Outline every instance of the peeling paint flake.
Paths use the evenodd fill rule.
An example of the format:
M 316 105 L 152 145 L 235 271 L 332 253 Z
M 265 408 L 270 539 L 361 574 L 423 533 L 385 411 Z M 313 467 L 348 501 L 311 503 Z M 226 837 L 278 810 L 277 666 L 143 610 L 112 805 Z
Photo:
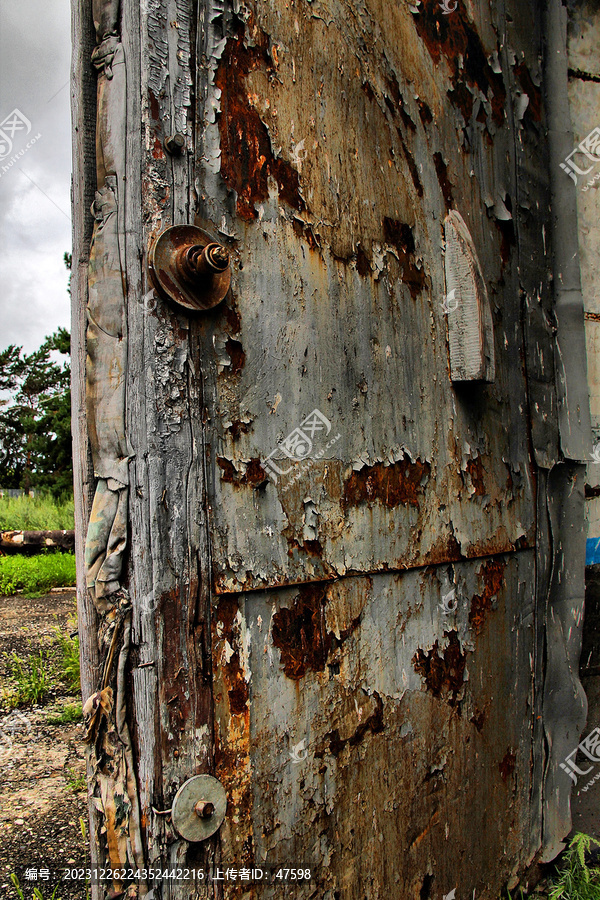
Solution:
M 345 479 L 342 503 L 343 508 L 378 502 L 391 509 L 402 504 L 417 506 L 430 477 L 430 464 L 417 459 L 414 463 L 407 456 L 391 465 L 380 463 L 354 471 Z
M 444 639 L 448 639 L 445 647 L 440 650 L 439 640 L 435 641 L 430 651 L 417 650 L 413 658 L 413 666 L 416 672 L 422 676 L 425 682 L 427 690 L 432 693 L 434 697 L 444 699 L 451 707 L 460 704 L 459 696 L 462 692 L 465 680 L 466 660 L 466 653 L 461 648 L 457 631 L 444 632 Z
M 228 40 L 216 72 L 215 83 L 221 92 L 221 113 L 219 124 L 221 139 L 221 174 L 229 188 L 235 191 L 237 196 L 237 214 L 242 220 L 251 221 L 258 217 L 257 204 L 269 198 L 269 177 L 276 181 L 280 199 L 293 209 L 303 211 L 306 205 L 301 195 L 298 170 L 282 158 L 275 155 L 268 129 L 249 98 L 246 80 L 252 70 L 261 70 L 268 76 L 274 74 L 276 67 L 268 35 L 257 27 L 252 30 L 252 43 L 247 39 L 244 26 L 239 25 L 236 36 Z

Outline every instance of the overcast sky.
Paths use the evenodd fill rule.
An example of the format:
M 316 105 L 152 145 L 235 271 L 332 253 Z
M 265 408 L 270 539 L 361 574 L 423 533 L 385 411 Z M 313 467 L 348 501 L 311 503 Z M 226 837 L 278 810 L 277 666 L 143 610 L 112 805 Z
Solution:
M 13 342 L 30 351 L 38 347 L 46 335 L 51 333 L 60 325 L 70 327 L 69 297 L 67 293 L 68 274 L 63 262 L 63 253 L 71 251 L 70 181 L 71 177 L 71 144 L 69 72 L 70 64 L 70 0 L 0 0 L 0 285 L 0 350 Z M 37 135 L 41 135 L 29 149 L 24 149 Z M 16 120 L 10 121 L 14 110 L 18 111 Z M 6 142 L 12 138 L 12 149 Z M 11 161 L 23 149 L 22 155 Z

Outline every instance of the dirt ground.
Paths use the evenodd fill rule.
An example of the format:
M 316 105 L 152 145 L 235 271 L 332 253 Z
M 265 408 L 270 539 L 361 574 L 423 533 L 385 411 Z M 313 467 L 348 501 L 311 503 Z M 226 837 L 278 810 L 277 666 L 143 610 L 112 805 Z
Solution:
M 80 699 L 69 695 L 60 686 L 52 691 L 41 706 L 10 710 L 0 701 L 0 897 L 10 900 L 18 896 L 9 878 L 12 872 L 18 876 L 26 900 L 30 900 L 36 886 L 45 900 L 50 900 L 59 874 L 63 869 L 86 865 L 88 857 L 87 835 L 88 831 L 84 754 L 80 724 L 49 724 L 48 719 L 58 716 L 65 707 L 80 703 Z M 59 626 L 69 632 L 68 618 L 75 612 L 75 593 L 70 591 L 51 594 L 34 600 L 20 596 L 0 598 L 0 679 L 3 683 L 8 673 L 7 657 L 13 650 L 23 657 L 47 649 L 51 657 L 59 654 L 53 628 Z M 62 881 L 55 899 L 86 898 L 85 882 Z M 51 876 L 45 881 L 43 870 L 49 870 Z M 84 823 L 85 839 L 80 820 Z

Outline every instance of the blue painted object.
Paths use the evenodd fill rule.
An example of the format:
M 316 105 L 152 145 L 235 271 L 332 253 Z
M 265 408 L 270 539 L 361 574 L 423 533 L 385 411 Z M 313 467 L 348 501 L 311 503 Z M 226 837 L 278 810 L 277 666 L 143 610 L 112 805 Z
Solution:
M 593 538 L 588 538 L 586 542 L 586 559 L 585 563 L 586 565 L 600 564 L 600 537 Z

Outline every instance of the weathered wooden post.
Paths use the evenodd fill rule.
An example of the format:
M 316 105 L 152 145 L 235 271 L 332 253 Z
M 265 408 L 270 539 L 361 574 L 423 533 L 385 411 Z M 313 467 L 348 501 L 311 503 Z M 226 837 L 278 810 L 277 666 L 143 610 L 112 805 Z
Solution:
M 564 11 L 552 0 L 546 19 L 535 4 L 440 3 L 240 2 L 236 0 L 74 0 L 75 213 L 73 354 L 79 587 L 94 864 L 113 869 L 111 880 L 94 886 L 95 897 L 149 894 L 163 899 L 197 897 L 282 896 L 281 868 L 293 871 L 296 897 L 492 897 L 540 855 L 555 855 L 568 829 L 570 780 L 559 764 L 579 739 L 586 711 L 576 672 L 583 569 L 581 467 L 589 431 L 580 297 L 563 292 L 557 202 L 557 131 L 569 131 L 546 89 L 566 76 L 540 64 L 547 42 L 559 55 L 564 43 Z M 165 875 L 195 869 L 195 879 Z

